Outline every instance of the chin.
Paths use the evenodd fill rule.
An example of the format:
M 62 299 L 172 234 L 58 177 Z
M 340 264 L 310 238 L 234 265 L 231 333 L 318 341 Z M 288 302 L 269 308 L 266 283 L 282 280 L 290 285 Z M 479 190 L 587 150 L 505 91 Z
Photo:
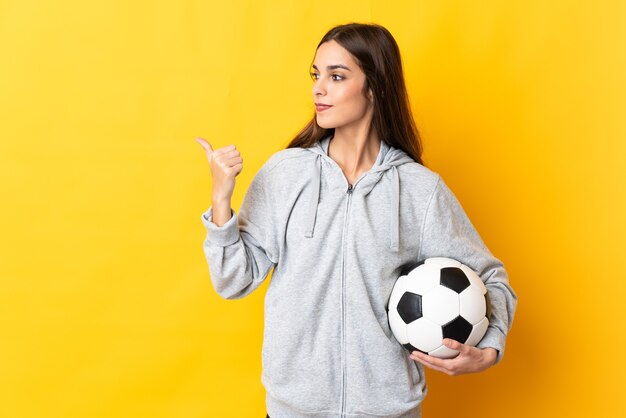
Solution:
M 336 124 L 330 123 L 327 121 L 320 120 L 319 116 L 318 118 L 317 116 L 316 121 L 318 126 L 325 129 L 331 129 L 336 127 Z

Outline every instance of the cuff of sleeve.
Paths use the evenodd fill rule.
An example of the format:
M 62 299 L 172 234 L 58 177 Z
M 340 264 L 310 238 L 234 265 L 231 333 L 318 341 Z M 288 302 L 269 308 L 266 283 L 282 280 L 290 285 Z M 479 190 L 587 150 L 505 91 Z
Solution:
M 503 356 L 504 352 L 505 342 L 505 336 L 497 329 L 495 327 L 489 326 L 484 336 L 481 341 L 475 346 L 480 349 L 489 347 L 497 350 L 497 355 L 496 360 L 493 366 L 497 365 L 501 360 Z
M 211 206 L 207 211 L 202 214 L 201 218 L 204 225 L 207 230 L 207 235 L 206 240 L 210 243 L 215 245 L 224 247 L 232 244 L 238 241 L 240 234 L 238 227 L 238 222 L 237 215 L 231 207 L 231 218 L 226 223 L 221 226 L 217 226 L 212 220 L 213 209 Z

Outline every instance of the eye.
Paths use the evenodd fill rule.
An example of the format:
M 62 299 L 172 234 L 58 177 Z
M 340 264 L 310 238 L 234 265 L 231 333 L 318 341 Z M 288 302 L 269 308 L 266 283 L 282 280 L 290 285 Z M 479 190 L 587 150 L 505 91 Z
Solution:
M 331 76 L 334 81 L 339 81 L 344 79 L 344 77 L 338 74 L 336 74 L 331 75 Z M 317 80 L 319 75 L 319 74 L 314 72 L 310 72 L 310 75 L 313 80 Z M 338 78 L 335 78 L 336 77 Z

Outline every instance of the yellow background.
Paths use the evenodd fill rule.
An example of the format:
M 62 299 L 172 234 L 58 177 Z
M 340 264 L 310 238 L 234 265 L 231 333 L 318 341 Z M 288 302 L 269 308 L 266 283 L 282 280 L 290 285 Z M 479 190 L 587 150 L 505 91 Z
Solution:
M 352 21 L 381 23 L 391 31 L 401 48 L 412 105 L 424 141 L 426 165 L 440 173 L 458 197 L 489 248 L 504 262 L 520 301 L 502 363 L 482 373 L 453 377 L 428 369 L 429 393 L 423 405 L 425 417 L 626 417 L 623 399 L 625 285 L 624 268 L 626 149 L 626 7 L 623 1 L 363 1 L 236 1 L 232 2 L 170 1 L 0 1 L 0 188 L 2 195 L 0 262 L 0 417 L 130 417 L 265 417 L 265 392 L 260 382 L 264 292 L 269 282 L 240 301 L 224 301 L 213 291 L 202 249 L 205 232 L 199 217 L 211 204 L 211 179 L 206 157 L 194 137 L 204 136 L 216 148 L 235 143 L 245 160 L 232 204 L 237 211 L 251 178 L 270 155 L 283 147 L 313 114 L 309 68 L 318 41 L 331 26 Z

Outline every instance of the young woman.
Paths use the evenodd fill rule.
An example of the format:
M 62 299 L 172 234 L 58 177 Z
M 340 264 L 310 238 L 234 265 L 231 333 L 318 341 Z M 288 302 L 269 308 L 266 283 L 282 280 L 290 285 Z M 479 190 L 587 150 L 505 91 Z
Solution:
M 317 114 L 286 148 L 272 155 L 253 178 L 238 214 L 230 206 L 236 175 L 242 170 L 242 159 L 234 144 L 214 150 L 207 141 L 197 138 L 207 153 L 213 180 L 212 206 L 201 216 L 208 233 L 203 245 L 213 285 L 218 294 L 227 299 L 240 299 L 256 289 L 274 268 L 265 299 L 265 322 L 262 359 L 267 411 L 272 418 L 329 417 L 421 417 L 421 404 L 427 392 L 423 366 L 452 375 L 482 371 L 502 360 L 506 334 L 511 326 L 517 300 L 502 263 L 490 253 L 451 190 L 438 174 L 422 165 L 420 139 L 410 111 L 399 50 L 394 38 L 382 25 L 353 23 L 332 28 L 319 42 L 310 74 L 313 80 L 312 97 Z M 385 311 L 391 291 L 404 266 L 435 256 L 454 258 L 478 272 L 488 289 L 491 305 L 490 326 L 477 347 L 446 340 L 446 345 L 460 353 L 453 359 L 438 359 L 416 351 L 410 353 L 393 337 Z

